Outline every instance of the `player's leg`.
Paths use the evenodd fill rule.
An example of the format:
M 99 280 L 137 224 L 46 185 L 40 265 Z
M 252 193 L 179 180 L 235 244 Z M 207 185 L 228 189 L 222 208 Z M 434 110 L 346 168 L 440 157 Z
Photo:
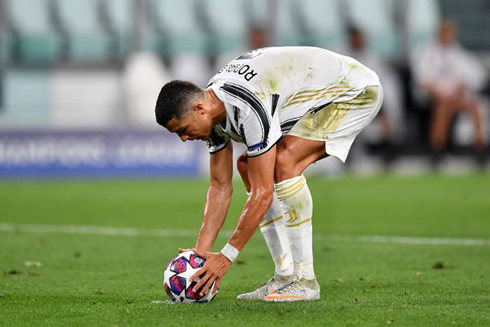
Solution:
M 275 174 L 275 188 L 278 198 L 283 206 L 283 211 L 288 212 L 289 218 L 286 222 L 286 227 L 295 266 L 295 272 L 298 278 L 295 282 L 266 297 L 266 300 L 278 301 L 316 300 L 320 297 L 319 285 L 316 281 L 313 266 L 312 235 L 312 221 L 313 207 L 311 195 L 302 172 L 311 164 L 329 155 L 335 156 L 344 162 L 354 139 L 365 126 L 371 122 L 379 111 L 383 100 L 383 91 L 380 85 L 367 86 L 355 99 L 338 103 L 334 103 L 321 110 L 304 115 L 277 147 Z
M 469 98 L 464 100 L 464 105 L 463 103 L 461 107 L 462 111 L 466 111 L 473 117 L 474 123 L 474 145 L 475 149 L 479 150 L 483 148 L 484 146 L 483 128 L 481 115 L 479 110 L 480 104 L 478 100 L 474 98 Z
M 287 234 L 285 228 L 285 221 L 281 206 L 274 192 L 274 198 L 272 203 L 268 210 L 260 227 L 261 232 L 269 249 L 275 265 L 275 275 L 269 281 L 253 292 L 239 295 L 237 299 L 262 299 L 267 295 L 279 288 L 292 281 L 294 267 Z M 250 192 L 250 183 L 248 178 L 247 165 L 247 158 L 245 152 L 237 159 L 237 168 L 248 192 Z
M 293 272 L 293 264 L 291 256 L 290 248 L 284 225 L 286 225 L 281 206 L 274 191 L 273 201 L 266 214 L 263 221 L 260 226 L 260 229 L 265 239 L 270 251 L 275 264 L 275 274 L 282 276 L 291 276 Z M 250 183 L 248 179 L 247 162 L 246 152 L 237 159 L 237 168 L 248 192 L 250 192 Z
M 319 298 L 320 294 L 319 286 L 316 281 L 313 264 L 312 233 L 312 222 L 313 204 L 311 195 L 303 172 L 310 164 L 327 156 L 324 142 L 308 140 L 294 136 L 287 136 L 277 145 L 277 150 L 275 178 L 275 188 L 278 198 L 281 202 L 287 220 L 285 225 L 290 245 L 294 263 L 294 270 L 297 280 L 288 287 L 266 297 L 267 300 L 293 301 L 302 300 L 314 300 Z
M 431 124 L 431 144 L 433 149 L 437 151 L 441 151 L 445 146 L 447 142 L 449 131 L 450 124 L 455 112 L 455 105 L 450 101 L 442 100 L 438 101 L 435 107 Z
M 274 178 L 276 184 L 288 179 L 300 176 L 309 165 L 328 156 L 325 149 L 325 141 L 315 141 L 290 135 L 283 138 L 277 146 L 276 164 Z

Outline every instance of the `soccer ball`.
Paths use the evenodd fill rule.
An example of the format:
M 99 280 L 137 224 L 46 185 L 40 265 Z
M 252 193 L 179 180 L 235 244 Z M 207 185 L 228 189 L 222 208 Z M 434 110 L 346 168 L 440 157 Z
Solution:
M 212 294 L 215 284 L 202 296 L 199 295 L 199 290 L 195 293 L 192 288 L 198 283 L 199 279 L 189 282 L 191 276 L 204 266 L 205 260 L 192 251 L 189 251 L 181 253 L 170 261 L 165 270 L 163 280 L 163 284 L 166 292 L 172 301 L 177 302 L 191 303 L 198 302 L 210 302 L 216 294 Z

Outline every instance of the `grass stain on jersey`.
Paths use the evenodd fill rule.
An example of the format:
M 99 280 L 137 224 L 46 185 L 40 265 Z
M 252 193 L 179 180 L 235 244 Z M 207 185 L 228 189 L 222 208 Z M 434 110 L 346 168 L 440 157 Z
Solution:
M 291 76 L 294 72 L 293 60 L 290 60 L 282 65 L 277 65 L 273 67 L 269 70 L 264 73 L 264 81 L 266 85 L 267 85 L 271 92 L 276 92 L 279 87 L 280 79 L 282 79 Z
M 359 67 L 356 63 L 349 63 L 348 66 L 350 69 L 355 69 Z
M 377 88 L 371 87 L 366 87 L 356 98 L 343 102 L 333 103 L 312 115 L 305 114 L 294 126 L 288 134 L 312 140 L 323 141 L 327 140 L 329 138 L 329 134 L 335 132 L 350 109 L 357 106 L 363 108 L 372 105 L 378 98 L 378 92 Z
M 265 71 L 264 77 L 264 81 L 267 86 L 271 92 L 276 92 L 278 88 L 279 82 L 277 70 L 276 72 L 275 69 L 273 69 L 266 72 Z

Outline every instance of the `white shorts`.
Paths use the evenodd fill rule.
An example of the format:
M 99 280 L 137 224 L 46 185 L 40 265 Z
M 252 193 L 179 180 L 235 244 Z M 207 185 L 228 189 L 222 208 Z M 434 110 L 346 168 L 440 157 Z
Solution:
M 371 122 L 380 110 L 383 100 L 383 90 L 381 85 L 373 85 L 365 88 L 356 98 L 341 102 L 334 102 L 326 107 L 317 112 L 307 112 L 294 126 L 287 135 L 291 135 L 311 140 L 324 141 L 327 154 L 338 158 L 344 163 L 352 144 L 357 135 Z

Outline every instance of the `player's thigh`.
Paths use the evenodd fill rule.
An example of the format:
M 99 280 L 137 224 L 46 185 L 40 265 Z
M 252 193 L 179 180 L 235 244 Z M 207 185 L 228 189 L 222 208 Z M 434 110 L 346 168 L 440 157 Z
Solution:
M 291 178 L 298 176 L 311 164 L 328 156 L 325 149 L 325 142 L 305 139 L 295 136 L 289 135 L 286 136 L 278 143 L 276 151 L 275 180 L 276 183 Z

